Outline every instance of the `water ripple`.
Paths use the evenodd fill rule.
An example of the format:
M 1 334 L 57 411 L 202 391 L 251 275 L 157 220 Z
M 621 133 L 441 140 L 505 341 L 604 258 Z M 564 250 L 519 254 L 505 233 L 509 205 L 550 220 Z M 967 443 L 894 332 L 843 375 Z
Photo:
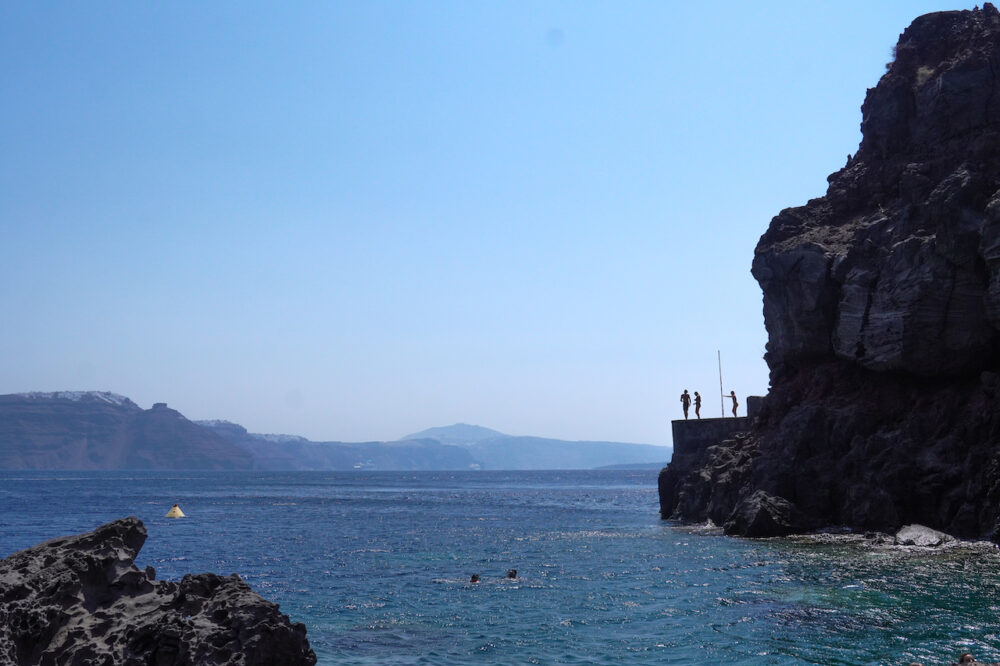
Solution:
M 543 473 L 397 473 L 71 474 L 0 473 L 5 509 L 0 516 L 0 548 L 5 554 L 56 536 L 81 532 L 114 518 L 134 514 L 145 520 L 150 534 L 138 564 L 155 566 L 160 578 L 174 579 L 198 571 L 236 572 L 296 620 L 305 622 L 321 664 L 470 664 L 474 663 L 685 664 L 700 661 L 752 664 L 819 664 L 938 663 L 967 649 L 983 660 L 1000 660 L 996 619 L 1000 604 L 1000 555 L 991 544 L 961 544 L 945 549 L 896 548 L 849 534 L 753 541 L 722 537 L 715 525 L 681 527 L 656 519 L 655 472 L 597 472 Z M 162 515 L 177 500 L 189 517 L 176 522 Z M 507 569 L 517 569 L 517 579 L 506 579 Z

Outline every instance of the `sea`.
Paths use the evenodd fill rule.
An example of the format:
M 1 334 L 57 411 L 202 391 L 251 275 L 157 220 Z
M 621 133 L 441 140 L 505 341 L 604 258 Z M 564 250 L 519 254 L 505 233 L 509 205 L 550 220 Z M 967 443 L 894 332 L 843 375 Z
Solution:
M 136 565 L 155 567 L 158 579 L 178 580 L 188 572 L 236 573 L 298 623 L 304 623 L 320 664 L 669 664 L 720 663 L 759 664 L 941 664 L 970 651 L 981 661 L 1000 661 L 1000 555 L 991 543 L 964 543 L 938 550 L 881 545 L 855 534 L 757 540 L 726 537 L 713 525 L 685 526 L 658 518 L 655 471 L 369 472 L 0 472 L 0 558 L 50 538 L 83 532 L 120 517 L 136 515 L 147 525 L 148 538 Z M 174 502 L 187 514 L 182 520 L 163 517 Z

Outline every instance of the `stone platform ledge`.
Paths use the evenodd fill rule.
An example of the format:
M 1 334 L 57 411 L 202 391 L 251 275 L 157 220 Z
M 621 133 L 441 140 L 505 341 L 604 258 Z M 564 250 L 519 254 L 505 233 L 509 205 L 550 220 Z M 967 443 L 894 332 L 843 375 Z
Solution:
M 694 453 L 710 446 L 717 444 L 739 432 L 747 432 L 752 428 L 753 419 L 749 417 L 731 417 L 727 418 L 710 418 L 679 420 L 671 421 L 674 456 Z

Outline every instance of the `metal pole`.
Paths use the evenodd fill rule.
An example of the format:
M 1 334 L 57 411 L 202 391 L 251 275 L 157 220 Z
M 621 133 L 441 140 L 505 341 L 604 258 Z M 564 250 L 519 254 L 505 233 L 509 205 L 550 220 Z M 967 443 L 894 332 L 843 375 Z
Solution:
M 718 358 L 719 373 L 720 385 L 720 405 L 722 417 L 725 418 L 725 411 L 724 396 L 722 376 L 721 357 L 721 350 L 717 350 Z

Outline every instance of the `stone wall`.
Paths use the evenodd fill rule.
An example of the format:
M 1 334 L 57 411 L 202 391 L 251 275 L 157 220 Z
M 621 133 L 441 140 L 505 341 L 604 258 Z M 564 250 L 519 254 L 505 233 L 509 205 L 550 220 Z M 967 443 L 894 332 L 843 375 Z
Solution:
M 738 437 L 747 437 L 746 433 L 751 430 L 754 419 L 749 417 L 672 420 L 673 454 L 670 464 L 659 473 L 658 484 L 661 517 L 665 519 L 674 518 L 689 518 L 685 511 L 689 506 L 699 504 L 701 497 L 688 497 L 680 480 L 701 465 L 709 455 L 709 451 L 719 447 L 722 443 Z
M 692 419 L 672 421 L 672 432 L 674 456 L 692 454 L 719 443 L 739 432 L 750 431 L 752 419 L 748 417 L 726 418 Z

